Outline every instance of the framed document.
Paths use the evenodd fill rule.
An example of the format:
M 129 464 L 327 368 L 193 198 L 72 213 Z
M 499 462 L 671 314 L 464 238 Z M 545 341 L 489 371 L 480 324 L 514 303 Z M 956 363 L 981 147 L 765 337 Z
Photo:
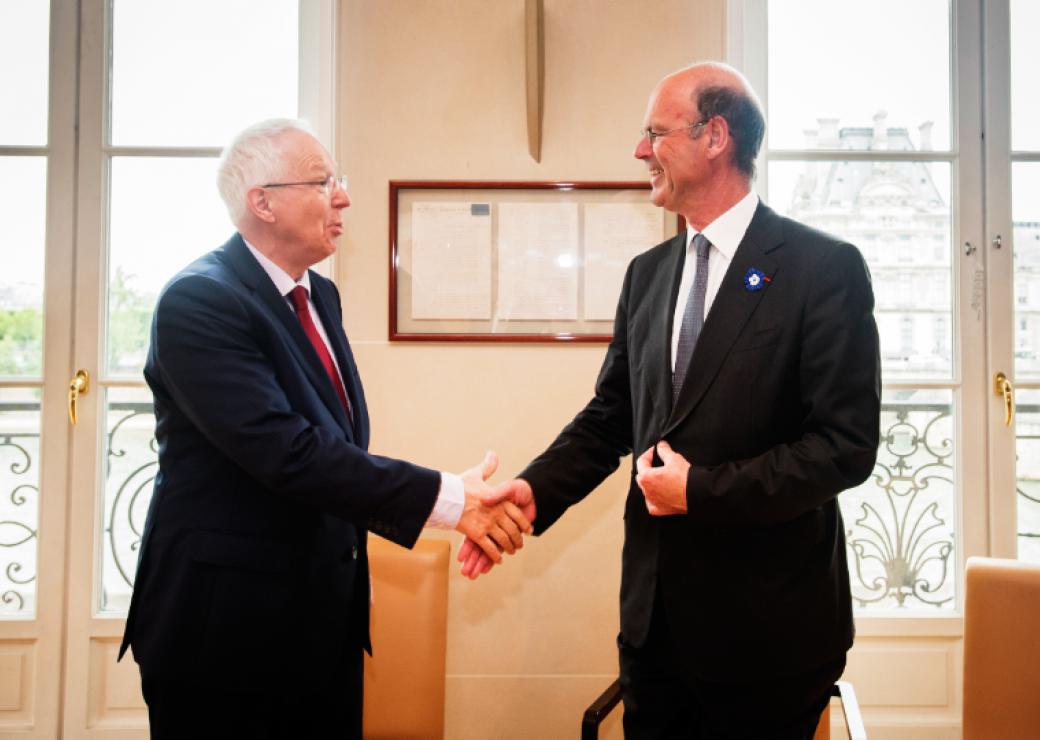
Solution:
M 390 181 L 390 340 L 399 341 L 605 342 L 611 338 L 614 314 L 626 267 L 634 256 L 677 234 L 682 221 L 650 203 L 648 182 L 566 182 Z

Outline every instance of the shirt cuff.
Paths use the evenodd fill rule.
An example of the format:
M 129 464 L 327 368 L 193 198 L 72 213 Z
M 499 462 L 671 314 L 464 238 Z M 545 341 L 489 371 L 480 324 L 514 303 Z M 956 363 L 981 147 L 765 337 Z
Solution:
M 441 482 L 438 496 L 433 509 L 427 521 L 426 526 L 444 529 L 455 529 L 461 517 L 465 503 L 465 491 L 462 479 L 457 475 L 441 471 Z

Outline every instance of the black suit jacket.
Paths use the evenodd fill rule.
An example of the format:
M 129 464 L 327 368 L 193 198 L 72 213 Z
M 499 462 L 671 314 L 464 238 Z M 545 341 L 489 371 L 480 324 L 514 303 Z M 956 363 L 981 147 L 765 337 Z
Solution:
M 802 672 L 841 655 L 852 644 L 853 628 L 843 525 L 835 497 L 866 479 L 874 464 L 879 441 L 880 377 L 878 341 L 868 269 L 855 247 L 781 216 L 760 204 L 723 280 L 702 329 L 683 388 L 673 407 L 670 362 L 672 319 L 685 251 L 685 235 L 680 235 L 635 258 L 626 272 L 613 333 L 592 399 L 543 454 L 520 474 L 532 485 L 537 505 L 536 531 L 541 532 L 609 475 L 625 453 L 640 453 L 664 438 L 692 464 L 687 483 L 688 514 L 651 518 L 632 474 L 626 507 L 620 622 L 624 639 L 638 647 L 646 638 L 657 589 L 685 669 L 695 678 L 732 683 Z M 753 268 L 768 278 L 758 290 L 749 289 L 744 277 Z
M 368 454 L 369 421 L 360 379 L 342 324 L 339 296 L 333 283 L 311 271 L 311 296 L 327 332 L 354 410 L 351 424 L 318 357 L 291 308 L 237 234 L 222 247 L 196 261 L 165 286 L 155 310 L 145 376 L 154 396 L 159 467 L 143 534 L 139 564 L 120 657 L 130 644 L 145 674 L 228 687 L 298 690 L 321 685 L 341 669 L 345 652 L 369 647 L 366 529 L 408 547 L 415 542 L 436 500 L 440 473 L 408 463 Z

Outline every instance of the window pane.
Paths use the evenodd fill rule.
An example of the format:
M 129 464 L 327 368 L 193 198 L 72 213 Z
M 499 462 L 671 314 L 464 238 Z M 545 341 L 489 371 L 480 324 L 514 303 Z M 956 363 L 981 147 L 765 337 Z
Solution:
M 864 611 L 915 608 L 919 610 L 952 610 L 955 606 L 955 539 L 956 501 L 953 481 L 956 462 L 953 443 L 955 426 L 952 411 L 952 392 L 948 390 L 885 390 L 882 401 L 881 444 L 874 472 L 864 484 L 841 494 L 839 500 L 846 529 L 852 593 L 855 606 Z
M 43 300 L 46 203 L 46 157 L 0 157 L 0 222 L 3 226 L 0 242 L 0 303 L 0 376 L 38 377 L 42 375 Z
M 868 6 L 822 0 L 770 0 L 768 7 L 768 65 L 769 147 L 791 149 L 843 148 L 941 150 L 950 149 L 950 9 L 948 0 L 877 0 Z
M 128 607 L 146 513 L 152 496 L 154 479 L 157 468 L 157 451 L 154 438 L 155 425 L 151 393 L 145 388 L 110 388 L 108 392 L 104 466 L 105 470 L 103 516 L 100 539 L 103 543 L 100 611 L 110 613 L 125 613 Z
M 46 145 L 47 139 L 49 60 L 49 3 L 39 0 L 34 2 L 0 2 L 0 85 L 5 103 L 5 114 L 0 116 L 0 145 Z
M 884 378 L 951 379 L 953 371 L 953 324 L 950 187 L 950 166 L 946 163 L 866 161 L 856 162 L 801 162 L 773 161 L 768 166 L 770 205 L 793 218 L 847 240 L 861 249 L 872 274 L 881 347 Z
M 1018 554 L 1020 559 L 1040 564 L 1040 389 L 1019 389 L 1016 394 L 1017 485 L 1017 512 Z
M 298 3 L 294 0 L 178 0 L 114 0 L 113 21 L 111 141 L 116 145 L 223 146 L 235 132 L 262 118 L 298 115 Z
M 1011 0 L 1010 7 L 1011 114 L 1012 149 L 1020 151 L 1040 151 L 1040 98 L 1037 94 L 1036 72 L 1040 67 L 1040 47 L 1035 40 L 1040 29 L 1040 4 L 1033 0 Z
M 1020 381 L 1031 379 L 1040 379 L 1040 163 L 1012 163 L 1012 211 L 1014 256 L 1015 332 L 1015 378 Z
M 35 615 L 37 560 L 40 452 L 40 406 L 38 389 L 0 389 L 0 618 L 32 619 Z
M 109 375 L 128 376 L 140 379 L 148 344 L 151 313 L 160 288 L 178 271 L 200 255 L 221 245 L 234 231 L 215 185 L 216 158 L 175 158 L 117 157 L 112 159 L 108 298 L 107 353 Z M 182 217 L 157 219 L 157 204 L 173 204 Z

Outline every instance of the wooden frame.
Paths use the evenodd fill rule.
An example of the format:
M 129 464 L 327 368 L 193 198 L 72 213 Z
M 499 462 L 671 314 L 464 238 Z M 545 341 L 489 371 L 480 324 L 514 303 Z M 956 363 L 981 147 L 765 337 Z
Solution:
M 625 269 L 632 257 L 679 232 L 683 225 L 649 202 L 648 182 L 391 181 L 389 191 L 389 339 L 393 341 L 572 342 L 606 342 L 611 340 L 615 307 Z

